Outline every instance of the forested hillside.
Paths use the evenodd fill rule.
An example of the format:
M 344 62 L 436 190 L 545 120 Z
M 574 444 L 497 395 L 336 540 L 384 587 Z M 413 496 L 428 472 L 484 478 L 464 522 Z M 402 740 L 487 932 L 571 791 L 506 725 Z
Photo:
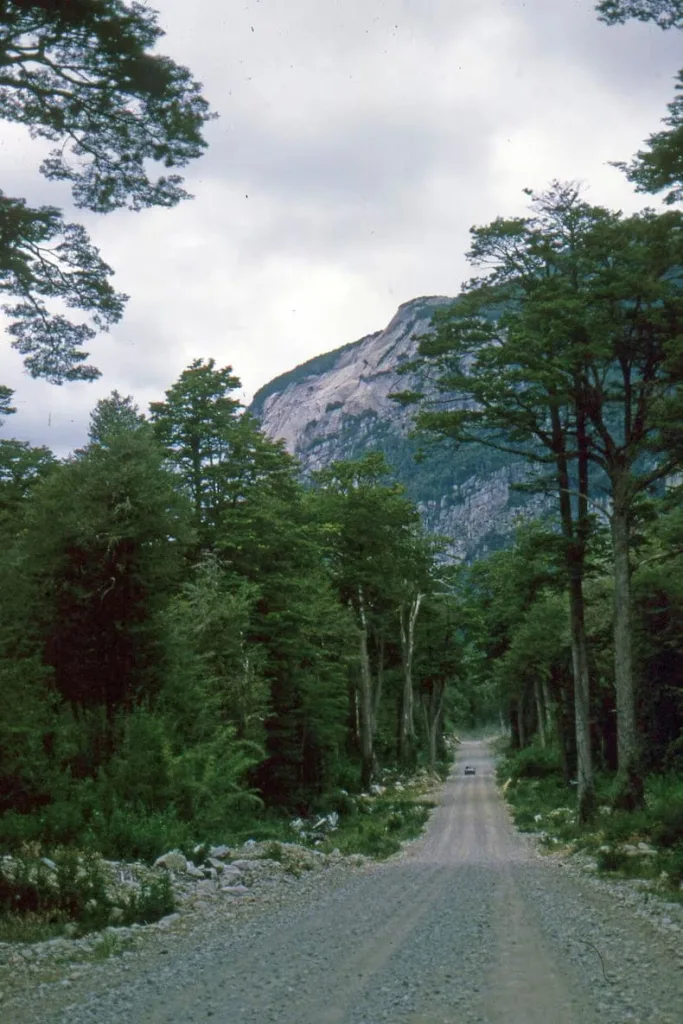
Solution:
M 269 382 L 255 394 L 249 409 L 271 439 L 284 439 L 288 451 L 296 457 L 306 477 L 336 461 L 360 459 L 372 451 L 383 451 L 396 477 L 418 509 L 426 531 L 445 537 L 444 561 L 474 560 L 511 543 L 519 516 L 532 518 L 548 505 L 543 494 L 521 493 L 515 486 L 527 479 L 530 470 L 523 459 L 476 444 L 447 452 L 428 442 L 427 436 L 414 437 L 412 413 L 391 400 L 391 394 L 407 386 L 415 388 L 428 382 L 420 371 L 402 376 L 403 367 L 412 365 L 420 336 L 429 331 L 435 310 L 454 307 L 454 300 L 441 296 L 418 297 L 402 304 L 385 329 L 311 360 Z

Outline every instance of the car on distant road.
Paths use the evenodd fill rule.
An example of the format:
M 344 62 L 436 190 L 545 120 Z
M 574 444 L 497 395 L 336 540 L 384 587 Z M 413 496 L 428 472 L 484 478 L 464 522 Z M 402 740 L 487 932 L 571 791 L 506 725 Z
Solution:
M 472 776 L 476 774 L 476 769 L 472 766 L 466 765 L 464 768 L 464 775 L 467 776 L 472 775 Z

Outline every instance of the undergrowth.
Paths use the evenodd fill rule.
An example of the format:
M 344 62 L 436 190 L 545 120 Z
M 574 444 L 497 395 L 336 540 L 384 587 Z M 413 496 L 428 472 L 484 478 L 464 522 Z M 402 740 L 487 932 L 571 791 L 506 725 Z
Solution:
M 75 937 L 103 929 L 111 922 L 113 911 L 119 924 L 152 923 L 175 909 L 175 900 L 168 875 L 142 884 L 139 890 L 126 896 L 115 897 L 111 894 L 103 865 L 98 855 L 66 848 L 55 850 L 47 858 L 36 845 L 24 847 L 13 856 L 0 861 L 0 941 L 40 941 L 60 935 Z
M 534 744 L 521 751 L 505 753 L 498 764 L 498 776 L 518 828 L 522 831 L 539 833 L 543 845 L 550 850 L 567 848 L 592 854 L 598 871 L 625 877 L 648 879 L 670 899 L 683 898 L 683 779 L 679 776 L 652 776 L 645 781 L 646 804 L 644 808 L 633 812 L 612 809 L 615 781 L 612 776 L 600 775 L 596 781 L 597 809 L 594 820 L 582 825 L 576 819 L 576 789 L 563 783 L 557 751 Z

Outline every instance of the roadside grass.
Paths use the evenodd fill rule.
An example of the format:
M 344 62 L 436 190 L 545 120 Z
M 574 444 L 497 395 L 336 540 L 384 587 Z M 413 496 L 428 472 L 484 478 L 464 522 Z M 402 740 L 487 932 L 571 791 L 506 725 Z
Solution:
M 340 827 L 325 840 L 318 848 L 327 853 L 336 848 L 344 855 L 359 854 L 376 859 L 385 859 L 399 851 L 403 842 L 415 838 L 420 835 L 435 804 L 424 795 L 408 795 L 394 791 L 377 796 L 372 802 L 359 800 L 356 813 L 340 820 Z
M 536 833 L 548 852 L 582 852 L 592 857 L 597 871 L 617 877 L 643 879 L 652 891 L 663 895 L 668 900 L 683 901 L 683 779 L 679 776 L 654 776 L 646 779 L 646 807 L 631 813 L 613 809 L 614 779 L 606 774 L 596 780 L 597 808 L 595 819 L 586 825 L 577 823 L 575 790 L 565 786 L 561 776 L 557 751 L 533 745 L 520 752 L 504 754 L 498 763 L 497 775 L 519 831 Z
M 59 936 L 63 934 L 65 921 L 55 921 L 49 914 L 28 912 L 22 913 L 8 912 L 0 912 L 0 943 L 33 943 L 46 941 Z

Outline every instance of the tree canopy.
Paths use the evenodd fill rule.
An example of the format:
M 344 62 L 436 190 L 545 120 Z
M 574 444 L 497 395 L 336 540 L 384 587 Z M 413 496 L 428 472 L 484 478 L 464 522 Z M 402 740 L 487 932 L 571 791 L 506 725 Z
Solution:
M 0 117 L 27 127 L 32 137 L 46 139 L 56 145 L 39 169 L 48 180 L 70 182 L 75 205 L 102 213 L 125 207 L 138 211 L 151 206 L 172 206 L 188 196 L 179 173 L 153 174 L 154 165 L 178 169 L 200 156 L 206 145 L 201 131 L 212 115 L 191 72 L 153 50 L 163 33 L 152 10 L 142 3 L 125 4 L 120 0 L 6 0 L 0 13 Z M 60 211 L 51 205 L 31 209 L 22 198 L 0 194 L 0 290 L 13 299 L 3 307 L 10 319 L 9 332 L 31 375 L 55 382 L 95 379 L 98 370 L 86 363 L 88 342 L 121 318 L 126 296 L 116 292 L 110 282 L 112 271 L 89 240 L 83 226 L 65 222 Z M 60 304 L 86 313 L 86 319 L 75 322 L 58 309 Z

